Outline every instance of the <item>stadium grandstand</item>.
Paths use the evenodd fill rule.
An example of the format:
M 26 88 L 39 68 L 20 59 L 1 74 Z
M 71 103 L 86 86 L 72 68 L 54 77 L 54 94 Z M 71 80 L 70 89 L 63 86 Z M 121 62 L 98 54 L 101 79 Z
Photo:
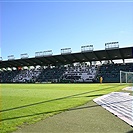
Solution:
M 81 52 L 75 53 L 71 53 L 71 48 L 61 49 L 61 54 L 59 55 L 52 55 L 52 50 L 41 52 L 36 52 L 34 58 L 30 58 L 29 59 L 28 54 L 23 54 L 20 59 L 16 59 L 15 60 L 14 55 L 9 56 L 7 60 L 2 60 L 2 56 L 0 59 L 0 82 L 3 83 L 38 83 L 36 82 L 43 83 L 51 82 L 56 83 L 68 83 L 73 82 L 71 83 L 80 82 L 99 82 L 99 77 L 103 76 L 103 82 L 112 82 L 116 83 L 120 82 L 120 71 L 122 71 L 133 72 L 133 63 L 126 63 L 125 60 L 128 59 L 133 59 L 133 47 L 129 47 L 119 48 L 119 46 L 113 46 L 112 48 L 112 44 L 116 44 L 119 42 L 114 42 L 112 43 L 107 43 L 105 44 L 105 48 L 104 50 L 100 50 L 94 51 L 92 45 L 86 46 L 82 46 L 81 48 Z M 114 63 L 114 60 L 120 60 L 120 58 L 124 62 L 120 63 Z M 100 64 L 98 65 L 96 64 L 99 60 Z

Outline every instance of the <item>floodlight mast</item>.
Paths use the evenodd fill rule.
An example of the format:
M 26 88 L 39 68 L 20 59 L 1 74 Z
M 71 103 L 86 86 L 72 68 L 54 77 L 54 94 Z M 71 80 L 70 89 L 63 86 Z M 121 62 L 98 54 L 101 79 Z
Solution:
M 105 43 L 105 50 L 116 49 L 120 48 L 119 47 L 119 42 L 108 42 L 110 43 Z
M 15 59 L 14 55 L 9 55 L 8 58 L 8 60 L 14 60 Z
M 43 52 L 41 51 L 39 52 L 35 52 L 35 57 L 42 57 L 43 56 Z
M 53 50 L 49 50 L 45 51 L 35 52 L 35 57 L 39 57 L 50 56 L 53 54 L 52 51 Z
M 23 53 L 25 54 L 21 54 L 21 59 L 25 59 L 29 57 L 27 53 Z
M 88 45 L 84 46 L 81 46 L 81 52 L 89 52 L 93 51 L 94 47 L 93 49 L 93 45 Z
M 61 49 L 61 54 L 70 54 L 72 52 L 71 48 L 65 48 Z
M 48 51 L 43 51 L 43 56 L 51 56 L 53 54 L 52 51 L 53 50 L 46 50 Z
M 0 61 L 2 61 L 2 57 L 0 57 Z

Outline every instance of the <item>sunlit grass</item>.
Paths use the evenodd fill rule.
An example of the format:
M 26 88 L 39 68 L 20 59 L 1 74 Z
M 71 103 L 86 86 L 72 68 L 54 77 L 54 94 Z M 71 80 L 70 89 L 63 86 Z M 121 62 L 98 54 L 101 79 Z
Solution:
M 16 130 L 18 126 L 20 126 L 25 123 L 30 124 L 28 123 L 33 123 L 42 119 L 44 119 L 47 117 L 77 106 L 84 104 L 92 99 L 105 94 L 109 93 L 113 91 L 118 91 L 127 86 L 128 85 L 122 84 L 124 85 L 116 84 L 2 84 L 0 90 L 1 90 L 0 117 L 0 133 L 8 132 L 11 131 Z

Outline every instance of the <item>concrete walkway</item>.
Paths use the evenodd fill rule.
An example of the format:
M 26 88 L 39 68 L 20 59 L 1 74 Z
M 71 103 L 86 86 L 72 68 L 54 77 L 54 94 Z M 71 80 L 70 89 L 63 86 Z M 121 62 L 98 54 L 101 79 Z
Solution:
M 20 128 L 15 132 L 13 133 L 129 133 L 133 132 L 133 128 L 126 123 L 103 108 L 92 101 L 89 102 L 83 106 L 78 107 L 62 113 L 55 115 L 44 120 L 31 125 L 25 125 Z

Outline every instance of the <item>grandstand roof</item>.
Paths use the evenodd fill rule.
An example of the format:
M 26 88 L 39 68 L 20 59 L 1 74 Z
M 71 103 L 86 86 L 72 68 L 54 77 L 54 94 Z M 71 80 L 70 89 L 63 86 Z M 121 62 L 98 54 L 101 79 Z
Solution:
M 9 68 L 16 67 L 30 66 L 34 66 L 41 65 L 39 66 L 56 65 L 54 66 L 58 65 L 69 64 L 77 62 L 84 62 L 99 61 L 108 60 L 125 59 L 129 59 L 133 58 L 133 47 L 126 47 L 124 48 L 110 49 L 106 50 L 90 51 L 75 53 L 64 54 L 58 55 L 54 55 L 39 57 L 29 58 L 12 60 L 0 61 L 0 68 L 6 68 L 11 67 Z

